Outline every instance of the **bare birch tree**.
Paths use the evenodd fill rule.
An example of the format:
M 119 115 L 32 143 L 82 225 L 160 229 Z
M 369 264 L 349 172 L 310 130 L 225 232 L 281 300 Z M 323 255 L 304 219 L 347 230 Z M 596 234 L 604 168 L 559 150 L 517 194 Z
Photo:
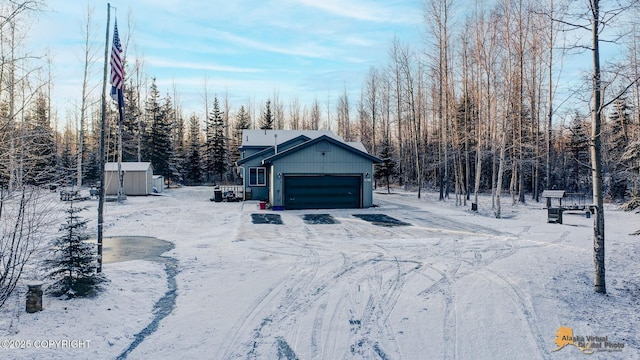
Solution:
M 310 113 L 310 119 L 309 130 L 318 130 L 320 125 L 321 117 L 322 115 L 320 105 L 318 100 L 316 96 L 312 105 Z
M 26 20 L 28 15 L 38 10 L 42 4 L 38 1 L 13 1 L 0 5 L 0 100 L 9 105 L 3 110 L 0 119 L 0 167 L 3 171 L 0 175 L 0 307 L 2 307 L 18 284 L 26 266 L 30 261 L 45 234 L 42 230 L 49 224 L 51 213 L 39 187 L 26 185 L 22 178 L 22 173 L 27 172 L 33 178 L 43 178 L 33 172 L 25 162 L 28 157 L 26 141 L 28 142 L 24 118 L 27 100 L 42 92 L 28 88 L 24 83 L 18 89 L 17 72 L 19 57 L 19 42 L 17 38 L 22 22 Z M 31 70 L 26 63 L 20 68 L 26 74 L 20 74 L 23 82 L 28 81 Z M 50 112 L 50 108 L 42 104 L 44 112 Z M 23 120 L 21 124 L 16 123 L 21 115 Z M 17 107 L 20 98 L 23 105 Z
M 298 130 L 302 128 L 301 119 L 301 111 L 300 102 L 298 97 L 292 97 L 290 101 L 289 111 L 290 115 L 289 128 L 292 130 Z
M 94 33 L 93 22 L 92 24 L 93 8 L 87 4 L 86 22 L 82 26 L 84 38 L 83 49 L 84 62 L 81 100 L 80 111 L 80 122 L 78 128 L 78 132 L 77 167 L 76 182 L 78 187 L 82 186 L 83 178 L 83 162 L 87 110 L 89 103 L 89 99 L 91 92 L 88 81 L 88 78 L 91 72 L 91 64 L 93 64 L 97 56 L 96 49 L 91 46 L 91 41 Z

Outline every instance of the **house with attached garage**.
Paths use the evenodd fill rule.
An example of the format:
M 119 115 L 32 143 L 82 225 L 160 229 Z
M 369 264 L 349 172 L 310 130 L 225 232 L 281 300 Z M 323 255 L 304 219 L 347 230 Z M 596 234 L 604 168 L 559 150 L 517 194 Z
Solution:
M 342 138 L 327 130 L 300 131 L 296 130 L 243 130 L 240 151 L 240 159 L 236 163 L 243 179 L 245 200 L 259 200 L 268 202 L 276 209 L 288 209 L 366 208 L 373 205 L 373 166 L 382 160 L 369 154 L 360 142 L 345 142 Z

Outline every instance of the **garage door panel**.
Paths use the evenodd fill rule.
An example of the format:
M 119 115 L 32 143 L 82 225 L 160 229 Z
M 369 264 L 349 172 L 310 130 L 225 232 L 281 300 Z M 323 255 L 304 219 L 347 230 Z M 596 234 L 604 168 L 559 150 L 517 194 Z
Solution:
M 284 187 L 285 185 L 285 209 L 338 208 L 359 208 L 361 203 L 361 180 L 360 176 L 285 176 Z

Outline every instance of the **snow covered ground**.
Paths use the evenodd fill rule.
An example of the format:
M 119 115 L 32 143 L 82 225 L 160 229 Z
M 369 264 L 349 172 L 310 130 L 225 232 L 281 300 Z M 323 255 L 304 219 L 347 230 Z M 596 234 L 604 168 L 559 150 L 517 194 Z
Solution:
M 189 187 L 165 192 L 163 196 L 131 197 L 122 205 L 107 202 L 105 213 L 105 237 L 128 236 L 153 236 L 176 244 L 167 255 L 177 259 L 177 270 L 171 275 L 160 262 L 138 260 L 104 264 L 104 272 L 110 280 L 101 296 L 91 299 L 58 300 L 45 295 L 42 313 L 24 313 L 24 285 L 0 312 L 0 358 L 37 359 L 237 359 L 562 359 L 573 358 L 640 359 L 640 274 L 638 270 L 639 238 L 628 234 L 640 228 L 640 216 L 610 207 L 606 210 L 607 277 L 608 295 L 598 295 L 593 292 L 592 221 L 583 214 L 564 214 L 564 224 L 548 224 L 542 203 L 510 206 L 510 199 L 503 198 L 504 219 L 493 219 L 488 196 L 481 199 L 479 213 L 453 205 L 453 200 L 438 203 L 436 194 L 427 194 L 419 201 L 413 193 L 374 194 L 375 208 L 348 210 L 259 211 L 255 202 L 211 203 L 212 187 Z M 411 225 L 382 226 L 353 215 L 383 215 Z M 252 224 L 252 214 L 279 214 L 283 224 Z M 554 352 L 563 342 L 555 336 L 561 326 L 573 329 L 574 343 Z M 594 355 L 583 355 L 588 336 L 606 337 L 606 341 L 591 341 Z M 168 274 L 175 277 L 176 297 L 166 297 L 169 288 Z M 94 217 L 97 202 L 83 202 L 92 208 L 82 216 Z M 305 220 L 307 214 L 329 214 L 316 222 Z M 29 273 L 24 283 L 36 280 Z

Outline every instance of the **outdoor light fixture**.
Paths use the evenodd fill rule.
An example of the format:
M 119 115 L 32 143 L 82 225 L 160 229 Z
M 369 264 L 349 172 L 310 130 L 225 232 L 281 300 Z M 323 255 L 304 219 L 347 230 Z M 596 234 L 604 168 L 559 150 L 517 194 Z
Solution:
M 369 172 L 366 172 L 365 177 L 368 179 L 370 176 Z

